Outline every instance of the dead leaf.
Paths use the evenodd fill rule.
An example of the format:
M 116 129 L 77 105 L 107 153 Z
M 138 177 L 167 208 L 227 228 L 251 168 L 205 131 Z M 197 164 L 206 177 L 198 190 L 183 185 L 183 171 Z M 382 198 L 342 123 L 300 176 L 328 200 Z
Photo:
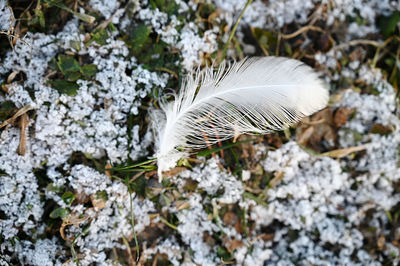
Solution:
M 385 236 L 382 234 L 381 234 L 378 239 L 377 242 L 377 246 L 379 250 L 383 250 L 385 246 L 386 240 L 385 241 Z
M 111 177 L 112 176 L 112 172 L 110 171 L 108 171 L 106 170 L 105 173 L 108 177 Z M 111 167 L 113 166 L 109 163 L 107 163 L 105 167 L 105 169 L 109 169 L 113 168 Z
M 333 112 L 328 107 L 312 116 L 309 120 L 305 119 L 303 121 L 296 129 L 296 141 L 300 144 L 319 153 L 333 148 L 335 146 L 337 137 L 337 132 L 336 128 L 333 123 Z
M 301 120 L 302 123 L 307 125 L 312 126 L 320 124 L 326 122 L 325 119 L 316 120 L 310 121 L 310 119 L 305 118 Z
M 299 143 L 301 145 L 306 145 L 307 142 L 311 137 L 314 131 L 314 126 L 313 128 L 312 126 L 301 132 L 301 134 L 296 135 L 297 143 Z
M 244 246 L 243 242 L 240 240 L 234 239 L 230 239 L 226 241 L 224 241 L 224 244 L 226 248 L 229 252 L 231 252 L 235 250 L 240 247 Z
M 335 158 L 342 158 L 354 152 L 356 152 L 361 151 L 366 149 L 366 148 L 363 144 L 363 146 L 352 147 L 341 149 L 334 150 L 320 154 L 323 156 L 325 156 Z
M 15 78 L 16 76 L 19 72 L 20 71 L 14 71 L 8 76 L 7 81 L 7 83 L 11 83 Z
M 281 147 L 283 143 L 282 144 L 282 139 L 276 134 L 270 134 L 266 135 L 266 140 L 268 145 L 273 146 L 271 147 L 279 148 Z
M 0 129 L 10 124 L 13 124 L 16 119 L 20 116 L 33 109 L 30 105 L 27 105 L 18 110 L 16 114 L 15 114 L 10 118 L 4 121 L 0 125 Z
M 188 169 L 185 167 L 176 167 L 172 169 L 166 172 L 165 171 L 165 176 L 167 177 L 171 177 L 176 175 Z
M 215 246 L 216 244 L 216 240 L 212 235 L 211 236 L 209 232 L 205 231 L 203 234 L 203 241 L 209 245 L 210 246 Z
M 27 132 L 26 130 L 29 123 L 29 118 L 27 114 L 25 112 L 21 117 L 19 122 L 20 132 L 20 140 L 17 152 L 18 152 L 18 154 L 22 156 L 25 155 L 26 151 L 26 144 Z
M 235 225 L 238 220 L 238 219 L 237 215 L 233 212 L 226 212 L 223 217 L 223 222 L 227 225 Z
M 185 201 L 176 201 L 175 204 L 176 207 L 179 212 L 180 210 L 189 208 L 190 206 L 189 202 Z
M 265 242 L 272 241 L 274 239 L 275 235 L 276 234 L 268 234 L 264 233 L 262 234 L 257 236 L 251 241 L 249 241 L 249 244 L 253 245 L 253 244 L 258 241 L 257 240 L 261 239 Z
M 277 186 L 283 178 L 285 173 L 285 172 L 281 171 L 283 172 L 275 172 L 274 174 L 274 178 L 270 180 L 269 185 L 273 188 Z
M 162 173 L 164 178 L 171 177 L 172 177 L 187 169 L 186 167 L 176 167 L 168 171 Z M 146 172 L 145 176 L 148 178 L 149 177 L 157 174 L 157 171 L 155 170 L 147 172 Z
M 81 226 L 79 225 L 89 219 L 89 217 L 83 217 L 83 218 L 78 215 L 75 213 L 69 215 L 67 220 L 64 220 L 59 230 L 60 234 L 64 241 L 65 240 L 73 240 L 74 238 L 75 237 L 67 238 L 65 235 L 65 228 L 70 225 L 72 225 L 78 228 Z
M 89 202 L 90 198 L 87 194 L 83 192 L 79 193 L 78 191 L 74 191 L 75 197 L 76 202 L 79 203 L 84 204 L 88 202 Z
M 265 234 L 261 234 L 260 237 L 262 239 L 266 242 L 268 241 L 272 241 L 274 239 L 275 235 L 276 234 L 269 234 L 263 233 Z
M 333 122 L 336 127 L 339 127 L 347 123 L 348 116 L 353 112 L 353 110 L 346 108 L 339 108 L 335 111 L 334 115 Z
M 263 175 L 264 171 L 263 167 L 259 164 L 258 164 L 254 167 L 252 167 L 254 168 L 250 170 L 252 174 L 260 176 Z
M 224 11 L 218 8 L 216 9 L 215 10 L 215 11 L 210 14 L 207 19 L 210 24 L 215 24 L 219 22 L 216 21 Z
M 244 232 L 244 228 L 242 223 L 241 220 L 238 219 L 236 223 L 235 224 L 235 230 L 238 232 L 236 233 L 243 234 Z
M 106 201 L 104 199 L 98 198 L 97 198 L 95 194 L 91 194 L 93 195 L 90 195 L 90 199 L 93 206 L 99 209 L 101 209 L 105 208 L 106 204 Z
M 333 104 L 338 103 L 342 100 L 343 96 L 343 91 L 341 91 L 338 93 L 330 95 L 330 103 Z
M 394 130 L 394 128 L 392 127 L 386 126 L 382 124 L 374 124 L 371 128 L 369 132 L 369 133 L 382 135 L 385 136 L 391 134 Z
M 4 92 L 8 94 L 9 92 L 8 88 L 11 86 L 8 84 L 2 84 L 1 87 Z

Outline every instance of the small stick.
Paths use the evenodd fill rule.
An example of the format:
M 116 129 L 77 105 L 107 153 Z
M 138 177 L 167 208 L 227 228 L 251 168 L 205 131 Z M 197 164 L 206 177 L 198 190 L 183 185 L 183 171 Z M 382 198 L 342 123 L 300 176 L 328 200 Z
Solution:
M 311 30 L 313 31 L 324 32 L 324 30 L 319 27 L 314 26 L 310 25 L 308 25 L 301 28 L 295 32 L 290 34 L 285 34 L 281 35 L 281 38 L 286 39 L 290 39 L 295 37 L 299 35 L 304 32 Z

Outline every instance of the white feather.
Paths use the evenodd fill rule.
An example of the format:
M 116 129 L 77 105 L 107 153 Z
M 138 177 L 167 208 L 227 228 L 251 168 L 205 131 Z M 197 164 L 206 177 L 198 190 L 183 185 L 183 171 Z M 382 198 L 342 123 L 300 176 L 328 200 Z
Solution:
M 155 113 L 151 116 L 156 134 L 156 152 L 159 176 L 161 179 L 162 172 L 174 167 L 179 159 L 188 155 L 189 150 L 204 148 L 208 145 L 234 137 L 241 134 L 266 134 L 274 130 L 281 130 L 300 120 L 301 118 L 325 107 L 329 97 L 328 91 L 324 84 L 310 67 L 297 60 L 278 57 L 263 57 L 246 59 L 228 66 L 224 63 L 216 70 L 210 67 L 187 76 L 184 80 L 181 89 L 172 102 L 161 102 L 161 108 L 165 114 Z

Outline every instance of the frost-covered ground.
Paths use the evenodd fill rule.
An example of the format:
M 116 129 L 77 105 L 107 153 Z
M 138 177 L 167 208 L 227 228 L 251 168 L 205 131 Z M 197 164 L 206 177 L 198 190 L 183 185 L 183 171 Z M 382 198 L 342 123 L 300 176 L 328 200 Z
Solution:
M 178 265 L 215 265 L 225 263 L 240 265 L 393 265 L 400 261 L 400 169 L 399 165 L 400 129 L 397 100 L 400 67 L 399 52 L 400 2 L 387 0 L 344 0 L 328 1 L 294 0 L 254 1 L 245 12 L 228 52 L 228 61 L 246 56 L 279 55 L 300 59 L 313 66 L 326 80 L 331 91 L 331 101 L 328 108 L 301 123 L 297 128 L 240 144 L 208 157 L 195 156 L 174 171 L 175 175 L 159 184 L 153 172 L 103 171 L 107 168 L 145 161 L 153 155 L 153 139 L 148 127 L 147 108 L 156 103 L 157 96 L 179 88 L 179 77 L 194 67 L 221 60 L 223 46 L 246 1 L 237 0 L 193 1 L 142 1 L 92 0 L 66 6 L 80 13 L 93 15 L 95 22 L 88 23 L 48 1 L 28 7 L 0 0 L 1 59 L 0 70 L 0 244 L 0 265 L 90 265 L 129 265 L 155 262 Z

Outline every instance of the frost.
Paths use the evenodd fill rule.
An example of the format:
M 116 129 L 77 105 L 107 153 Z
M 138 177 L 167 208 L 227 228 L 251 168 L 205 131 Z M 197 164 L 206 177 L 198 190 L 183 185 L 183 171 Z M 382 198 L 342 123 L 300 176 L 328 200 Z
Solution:
M 224 263 L 246 265 L 380 265 L 385 257 L 396 265 L 400 261 L 400 254 L 394 238 L 398 238 L 399 230 L 389 230 L 393 222 L 389 214 L 399 206 L 398 184 L 400 179 L 399 161 L 400 131 L 395 89 L 385 81 L 385 74 L 368 66 L 365 59 L 369 54 L 363 45 L 355 47 L 348 43 L 355 39 L 372 39 L 380 44 L 378 18 L 400 10 L 400 2 L 387 0 L 339 0 L 335 1 L 291 0 L 254 1 L 247 9 L 239 26 L 236 37 L 244 56 L 260 52 L 253 42 L 248 44 L 249 27 L 288 34 L 319 18 L 317 25 L 327 31 L 346 24 L 342 35 L 333 37 L 337 43 L 330 51 L 315 53 L 314 58 L 325 78 L 342 96 L 331 108 L 347 108 L 353 111 L 346 124 L 338 129 L 337 148 L 363 146 L 365 150 L 340 159 L 311 155 L 291 139 L 274 151 L 264 143 L 255 144 L 253 158 L 238 158 L 240 163 L 249 159 L 257 165 L 257 171 L 241 169 L 242 180 L 236 176 L 237 171 L 222 168 L 230 158 L 194 159 L 193 167 L 159 184 L 148 173 L 128 178 L 140 178 L 131 184 L 135 192 L 130 193 L 125 183 L 102 169 L 106 163 L 112 166 L 142 159 L 151 154 L 152 135 L 146 128 L 147 120 L 135 122 L 145 117 L 149 98 L 156 103 L 153 91 L 164 93 L 170 83 L 171 75 L 135 58 L 124 41 L 131 30 L 141 23 L 151 29 L 150 38 L 166 43 L 165 52 L 177 54 L 176 66 L 188 71 L 217 56 L 246 1 L 175 1 L 179 6 L 173 13 L 163 8 L 157 9 L 147 1 L 117 1 L 91 0 L 82 12 L 97 12 L 103 16 L 90 26 L 73 17 L 59 32 L 52 34 L 26 32 L 21 34 L 13 47 L 2 53 L 0 68 L 0 82 L 4 91 L 0 96 L 0 104 L 10 100 L 18 109 L 30 105 L 24 156 L 17 154 L 21 135 L 18 121 L 1 129 L 0 144 L 0 264 L 47 265 L 76 265 L 70 250 L 72 238 L 81 265 L 114 265 L 118 263 L 113 251 L 126 253 L 125 239 L 133 243 L 133 233 L 138 234 L 142 259 L 162 258 L 174 265 L 214 265 Z M 69 95 L 55 89 L 49 81 L 62 78 L 55 63 L 61 54 L 80 59 L 79 65 L 92 64 L 96 66 L 96 74 L 76 82 L 78 89 Z M 87 40 L 93 37 L 85 30 L 103 25 L 104 19 L 114 24 L 113 31 L 105 27 L 108 37 L 103 45 Z M 5 0 L 0 0 L 0 30 L 7 31 L 14 26 L 12 13 Z M 376 238 L 383 236 L 382 249 L 375 255 L 366 244 L 372 235 Z M 343 91 L 342 80 L 364 85 L 374 93 L 367 94 L 362 86 Z M 66 220 L 50 218 L 48 214 L 59 208 L 69 211 Z M 217 7 L 210 18 L 201 17 L 199 7 L 211 7 L 214 3 Z M 69 223 L 54 236 L 50 236 L 53 223 Z M 371 129 L 378 124 L 388 128 L 388 134 L 373 133 Z M 273 186 L 261 185 L 272 176 L 283 177 Z M 63 198 L 66 192 L 76 195 L 71 204 Z M 9 85 L 6 79 L 13 72 L 19 74 Z M 315 40 L 305 39 L 302 47 L 313 44 Z M 155 228 L 156 235 L 149 240 L 146 236 Z M 237 244 L 233 250 L 228 250 L 230 240 Z M 222 261 L 222 254 L 229 256 L 232 261 Z M 344 64 L 345 59 L 351 54 L 351 60 Z M 233 51 L 228 51 L 228 57 L 234 55 Z M 311 36 L 307 31 L 302 37 Z M 135 224 L 132 228 L 132 213 Z
M 218 190 L 223 189 L 224 191 L 223 195 L 217 199 L 220 203 L 231 204 L 237 202 L 241 198 L 244 191 L 242 183 L 235 177 L 224 172 L 220 171 L 217 159 L 209 159 L 203 167 L 196 167 L 191 171 L 187 171 L 181 174 L 181 177 L 190 178 L 200 183 L 198 187 L 199 187 L 211 195 L 215 195 Z
M 178 26 L 182 23 L 176 19 L 178 18 L 174 15 L 168 18 L 168 14 L 162 12 L 157 9 L 143 8 L 138 13 L 138 18 L 147 22 L 147 24 L 151 26 L 154 30 L 154 31 L 160 35 L 163 41 L 169 44 L 176 44 L 179 37 L 179 34 L 176 28 Z
M 55 260 L 59 264 L 62 262 L 58 260 L 61 256 L 61 251 L 55 238 L 52 239 L 43 239 L 45 240 L 39 239 L 36 243 L 32 243 L 25 241 L 17 242 L 16 251 L 19 257 L 21 263 L 28 265 L 44 265 L 48 266 L 53 265 Z
M 105 190 L 107 186 L 111 183 L 110 179 L 105 175 L 100 175 L 93 169 L 89 167 L 82 165 L 75 165 L 71 170 L 71 176 L 68 176 L 69 184 L 72 188 L 76 189 L 78 193 L 84 193 L 88 195 L 94 194 L 98 191 Z
M 155 247 L 153 248 L 149 248 L 144 251 L 144 255 L 148 258 L 150 258 L 152 254 L 156 254 L 158 253 L 167 255 L 170 262 L 174 265 L 181 265 L 179 261 L 182 259 L 182 247 L 178 244 L 176 239 L 173 236 L 171 239 L 167 239 L 164 241 L 160 243 Z
M 271 1 L 266 4 L 263 1 L 257 0 L 250 5 L 243 16 L 243 23 L 247 23 L 254 27 L 270 29 L 281 27 L 286 24 L 289 24 L 295 21 L 299 23 L 306 23 L 307 15 L 314 6 L 313 1 L 307 0 L 308 1 L 297 0 L 275 1 Z M 236 15 L 240 13 L 246 3 L 245 1 L 229 0 L 230 1 L 215 0 L 214 2 L 218 7 Z
M 7 2 L 6 0 L 0 0 L 0 30 L 5 31 L 7 31 L 14 26 L 14 20 L 12 12 L 10 8 L 8 7 Z
M 195 33 L 197 31 L 197 27 L 194 23 L 190 23 L 185 25 L 181 32 L 181 39 L 176 46 L 182 51 L 182 56 L 184 59 L 182 65 L 188 70 L 192 69 L 195 66 L 200 64 L 204 53 L 210 53 L 214 52 L 217 48 L 216 41 L 216 35 L 210 30 L 204 32 L 204 36 L 202 38 Z
M 289 142 L 277 151 L 268 153 L 268 156 L 264 163 L 264 169 L 267 171 L 277 171 L 283 173 L 282 185 L 268 191 L 268 207 L 266 211 L 262 210 L 262 214 L 254 213 L 255 220 L 257 224 L 267 225 L 273 221 L 273 219 L 277 219 L 295 229 L 310 229 L 314 224 L 318 224 L 325 218 L 328 213 L 337 214 L 335 210 L 336 205 L 343 204 L 344 198 L 337 193 L 340 189 L 351 186 L 348 180 L 348 175 L 342 172 L 340 165 L 337 161 L 326 157 L 318 159 L 312 157 L 304 151 L 294 142 Z M 261 215 L 268 218 L 264 219 L 258 219 Z M 332 208 L 328 204 L 333 204 Z
M 116 10 L 120 5 L 120 4 L 118 1 L 114 0 L 90 0 L 89 4 L 95 9 L 99 11 L 105 18 L 105 19 L 109 19 L 111 16 Z
M 190 249 L 192 249 L 194 253 L 193 259 L 195 263 L 202 265 L 213 265 L 217 259 L 215 255 L 211 252 L 212 248 L 203 241 L 203 235 L 206 231 L 211 234 L 215 231 L 219 231 L 215 224 L 208 220 L 207 217 L 208 216 L 203 209 L 201 201 L 201 197 L 195 194 L 189 198 L 190 209 L 180 211 L 176 214 L 180 222 L 180 223 L 177 229 L 181 235 L 184 242 L 189 245 Z

